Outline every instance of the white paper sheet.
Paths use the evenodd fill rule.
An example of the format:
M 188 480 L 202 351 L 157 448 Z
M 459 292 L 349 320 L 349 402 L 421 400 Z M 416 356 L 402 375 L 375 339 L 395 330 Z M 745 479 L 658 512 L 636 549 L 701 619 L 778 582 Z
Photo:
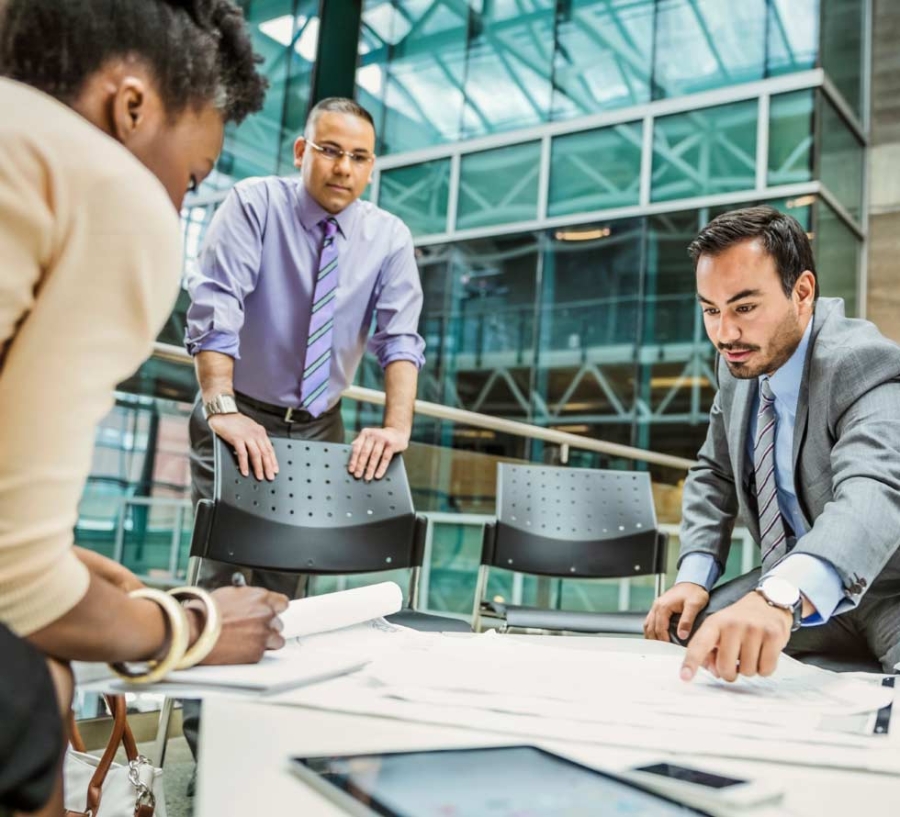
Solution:
M 291 601 L 287 611 L 280 616 L 284 625 L 282 635 L 288 639 L 337 630 L 398 612 L 402 605 L 402 592 L 395 582 L 383 582 L 379 584 Z
M 162 681 L 149 685 L 133 685 L 111 674 L 88 681 L 79 681 L 79 687 L 85 691 L 118 693 L 129 692 L 161 692 L 168 695 L 178 694 L 183 697 L 202 697 L 205 690 L 235 690 L 266 694 L 327 680 L 359 669 L 365 665 L 365 660 L 326 650 L 302 646 L 294 641 L 281 650 L 267 653 L 259 663 L 250 665 L 202 666 L 171 673 Z
M 873 771 L 900 776 L 900 755 L 895 748 L 878 737 L 870 737 L 863 746 L 854 738 L 849 742 L 819 743 L 781 738 L 772 739 L 731 733 L 728 723 L 685 725 L 667 718 L 657 718 L 651 726 L 638 722 L 600 723 L 580 717 L 576 719 L 499 712 L 481 708 L 473 695 L 468 707 L 404 700 L 392 697 L 381 687 L 371 681 L 364 671 L 325 683 L 286 692 L 268 699 L 271 703 L 300 706 L 419 722 L 440 724 L 531 739 L 572 741 L 703 756 L 751 759 L 797 765 Z
M 893 700 L 893 691 L 868 680 L 850 679 L 782 657 L 776 676 L 725 683 L 704 672 L 689 685 L 678 678 L 684 649 L 640 651 L 638 641 L 625 651 L 566 648 L 566 639 L 548 639 L 545 647 L 492 635 L 455 638 L 394 628 L 383 631 L 351 627 L 339 633 L 303 639 L 372 658 L 370 665 L 352 677 L 272 697 L 272 702 L 455 725 L 537 737 L 614 743 L 641 748 L 780 760 L 790 763 L 868 768 L 900 775 L 900 754 L 880 736 L 841 733 L 829 723 L 858 716 L 858 721 Z

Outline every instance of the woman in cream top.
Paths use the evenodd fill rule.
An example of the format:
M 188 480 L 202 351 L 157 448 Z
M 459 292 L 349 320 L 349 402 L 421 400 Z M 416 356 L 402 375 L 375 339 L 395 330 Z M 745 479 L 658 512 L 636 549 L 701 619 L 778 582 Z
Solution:
M 35 675 L 35 660 L 46 657 L 62 710 L 68 709 L 72 683 L 65 662 L 74 659 L 110 662 L 147 661 L 175 655 L 177 603 L 128 596 L 141 583 L 119 564 L 72 546 L 77 507 L 90 467 L 96 423 L 112 406 L 114 386 L 132 373 L 148 354 L 177 293 L 181 267 L 179 212 L 184 194 L 211 171 L 222 145 L 225 121 L 237 121 L 261 107 L 265 88 L 242 15 L 232 0 L 142 0 L 138 4 L 95 0 L 0 0 L 0 649 L 8 658 L 0 678 L 0 769 L 32 768 L 17 781 L 0 774 L 0 807 L 61 813 L 61 784 L 52 755 L 62 750 L 62 741 L 33 734 L 39 721 L 23 709 L 22 689 L 41 689 L 47 674 Z M 214 593 L 205 620 L 222 619 L 221 635 L 211 643 L 206 663 L 257 662 L 265 649 L 283 646 L 278 615 L 288 600 L 258 588 L 227 588 Z M 207 626 L 188 610 L 178 644 L 190 645 Z M 29 751 L 52 753 L 49 760 L 20 763 Z

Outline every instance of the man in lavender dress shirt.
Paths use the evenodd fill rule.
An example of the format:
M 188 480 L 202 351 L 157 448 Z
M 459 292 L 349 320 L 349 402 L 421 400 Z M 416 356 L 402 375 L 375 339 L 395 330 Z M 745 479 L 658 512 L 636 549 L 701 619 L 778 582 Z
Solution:
M 386 404 L 383 427 L 363 429 L 353 443 L 349 469 L 357 478 L 380 479 L 394 454 L 408 447 L 418 373 L 423 363 L 424 342 L 417 332 L 422 296 L 410 230 L 397 218 L 359 198 L 370 181 L 374 158 L 375 133 L 371 114 L 350 99 L 328 98 L 311 110 L 303 136 L 295 141 L 295 164 L 302 178 L 271 177 L 246 179 L 236 185 L 213 218 L 199 261 L 199 272 L 191 278 L 186 345 L 195 359 L 201 393 L 190 421 L 193 500 L 213 496 L 212 430 L 236 450 L 242 473 L 272 480 L 279 468 L 269 435 L 343 442 L 344 432 L 340 414 L 340 393 L 351 383 L 367 345 L 385 371 Z M 330 323 L 331 353 L 324 395 L 311 404 L 302 389 L 308 341 L 318 325 L 310 326 L 317 276 L 336 258 L 337 286 Z M 298 578 L 266 571 L 255 571 L 251 582 L 294 596 Z M 223 583 L 232 574 L 205 562 L 203 583 Z

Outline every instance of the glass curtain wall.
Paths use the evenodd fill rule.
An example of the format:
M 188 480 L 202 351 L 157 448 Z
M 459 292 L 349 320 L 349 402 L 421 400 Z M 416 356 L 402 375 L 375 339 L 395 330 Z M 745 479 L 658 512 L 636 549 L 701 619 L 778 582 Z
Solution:
M 714 390 L 713 349 L 704 332 L 696 301 L 693 268 L 685 248 L 708 219 L 742 203 L 719 208 L 705 208 L 421 248 L 419 262 L 427 301 L 420 328 L 427 341 L 429 362 L 422 375 L 420 394 L 424 399 L 593 437 L 692 458 L 703 440 Z M 846 297 L 849 313 L 855 309 L 855 256 L 860 244 L 846 228 L 840 230 L 828 205 L 809 196 L 769 202 L 799 219 L 815 240 L 823 295 Z M 553 456 L 517 441 L 455 436 L 452 425 L 431 421 L 417 425 L 416 439 L 495 455 L 539 459 Z M 580 464 L 615 468 L 621 464 L 598 455 L 580 454 Z M 658 478 L 671 482 L 684 476 L 653 469 Z
M 721 211 L 765 199 L 798 217 L 814 241 L 822 293 L 846 298 L 848 314 L 856 313 L 863 199 L 865 96 L 865 0 L 746 0 L 738 5 L 711 0 L 365 0 L 358 56 L 357 99 L 376 115 L 380 154 L 390 159 L 378 177 L 377 203 L 404 219 L 416 236 L 426 304 L 420 326 L 429 348 L 418 394 L 424 399 L 691 458 L 703 439 L 714 389 L 713 350 L 703 333 L 686 246 L 700 227 Z M 93 472 L 78 521 L 78 539 L 152 577 L 176 578 L 183 565 L 191 524 L 187 487 L 187 413 L 196 388 L 191 370 L 150 361 L 122 388 L 170 399 L 152 401 L 126 394 L 100 428 Z M 264 110 L 226 133 L 225 150 L 213 176 L 184 211 L 186 270 L 190 269 L 221 194 L 246 176 L 293 173 L 293 143 L 303 128 L 318 40 L 318 3 L 314 0 L 241 0 L 270 85 Z M 493 465 L 504 459 L 559 462 L 558 449 L 494 432 L 418 417 L 408 460 L 417 508 L 488 515 L 493 509 Z M 438 609 L 467 610 L 480 539 L 476 529 L 442 521 L 435 528 L 431 603 Z M 732 99 L 727 89 L 822 67 L 828 80 L 824 89 L 784 83 L 768 97 L 768 132 L 759 98 Z M 660 519 L 676 519 L 679 472 L 653 467 L 657 490 L 668 489 Z M 348 432 L 379 419 L 380 409 L 355 403 L 344 407 Z M 587 467 L 641 467 L 615 458 L 575 451 L 567 463 Z M 715 90 L 717 98 L 684 110 L 657 111 L 653 105 Z M 160 339 L 180 344 L 187 302 L 184 294 Z M 576 582 L 565 584 L 563 606 L 592 608 Z M 368 359 L 360 370 L 359 384 L 381 387 L 378 365 Z M 800 195 L 768 190 L 789 185 L 808 186 Z M 509 597 L 511 584 L 503 577 L 492 589 Z
M 768 97 L 768 133 L 760 144 L 760 102 L 753 98 L 598 127 L 580 125 L 577 117 L 808 69 L 819 60 L 820 18 L 823 49 L 840 41 L 831 0 L 751 0 L 737 8 L 703 0 L 471 0 L 366 0 L 357 77 L 359 99 L 378 116 L 382 152 L 395 153 L 571 118 L 573 130 L 484 149 L 461 152 L 455 172 L 450 154 L 404 165 L 390 164 L 379 174 L 378 204 L 403 218 L 417 237 L 431 237 L 417 250 L 426 297 L 421 329 L 429 347 L 419 395 L 425 399 L 692 457 L 702 436 L 712 391 L 711 352 L 698 320 L 686 247 L 701 225 L 720 210 L 759 200 L 761 162 L 764 189 L 821 181 L 842 213 L 810 193 L 778 201 L 779 206 L 803 217 L 816 246 L 824 293 L 845 296 L 850 314 L 856 311 L 856 273 L 861 241 L 841 216 L 860 218 L 864 148 L 841 109 L 820 89 L 777 92 Z M 269 121 L 228 135 L 235 173 L 286 171 L 300 117 L 290 129 L 288 111 L 301 111 L 317 27 L 314 6 L 302 0 L 245 3 L 273 85 L 266 111 L 254 118 Z M 528 459 L 553 457 L 538 446 L 422 420 L 416 437 L 430 443 Z M 186 209 L 187 264 L 198 249 L 215 204 Z M 150 364 L 137 378 L 189 401 L 194 384 L 168 380 Z M 639 209 L 642 204 L 670 206 L 671 212 L 602 218 L 603 210 Z M 361 385 L 380 386 L 380 373 L 370 360 L 358 376 Z M 377 421 L 377 409 L 357 406 L 350 424 Z M 177 312 L 162 337 L 178 344 L 183 324 Z M 731 196 L 731 203 L 718 209 L 701 203 L 715 196 Z M 855 63 L 855 45 L 841 46 L 843 64 Z M 478 237 L 447 241 L 456 230 L 478 231 Z M 252 155 L 257 147 L 268 156 L 268 166 Z M 534 229 L 546 215 L 556 226 Z
M 379 113 L 380 153 L 402 152 L 473 137 L 520 129 L 550 121 L 562 121 L 609 110 L 809 69 L 816 66 L 819 38 L 820 0 L 748 0 L 739 4 L 709 0 L 383 0 L 365 0 L 357 77 L 361 100 Z M 831 51 L 844 76 L 850 76 L 849 63 L 858 50 L 842 41 Z M 839 28 L 853 13 L 829 11 L 825 18 L 828 37 L 841 40 Z M 830 0 L 830 6 L 841 6 L 840 0 Z

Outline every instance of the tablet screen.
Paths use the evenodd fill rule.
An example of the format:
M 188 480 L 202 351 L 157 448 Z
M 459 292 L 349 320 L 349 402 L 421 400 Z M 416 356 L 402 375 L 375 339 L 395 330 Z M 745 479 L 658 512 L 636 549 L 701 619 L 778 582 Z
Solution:
M 631 817 L 685 817 L 704 813 L 529 745 L 508 747 L 446 750 L 338 757 L 294 758 L 296 762 L 377 813 L 389 817 L 572 817 L 606 815 L 627 815 Z

